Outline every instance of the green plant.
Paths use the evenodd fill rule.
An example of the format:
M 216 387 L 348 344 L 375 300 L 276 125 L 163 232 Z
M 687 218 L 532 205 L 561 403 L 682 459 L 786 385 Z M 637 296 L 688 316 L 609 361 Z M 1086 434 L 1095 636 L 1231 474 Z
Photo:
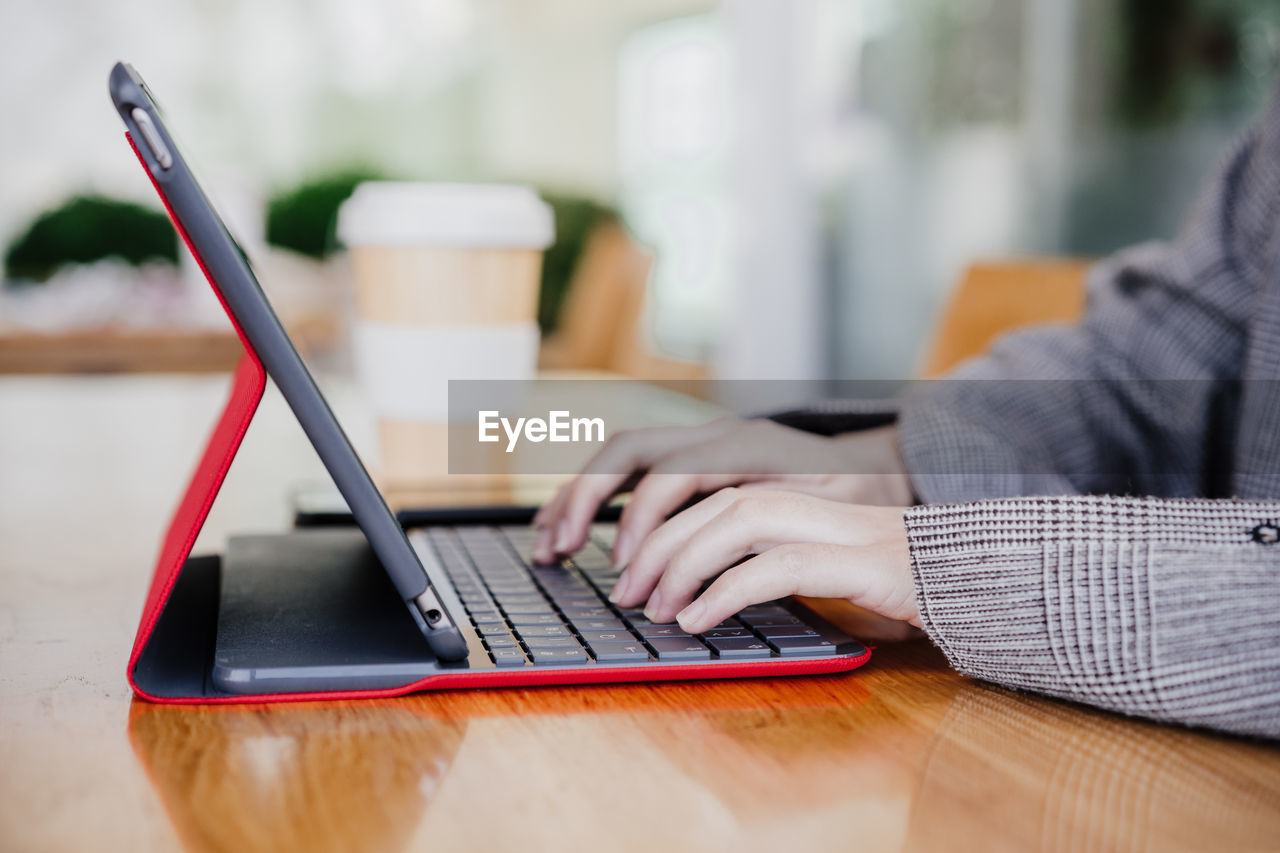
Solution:
M 338 248 L 335 230 L 338 209 L 360 183 L 381 178 L 380 174 L 370 169 L 351 169 L 310 180 L 271 199 L 268 204 L 266 224 L 266 239 L 269 244 L 293 251 L 322 260 Z
M 555 239 L 544 255 L 539 297 L 538 322 L 544 335 L 554 331 L 572 278 L 590 233 L 596 228 L 617 219 L 618 215 L 614 209 L 587 198 L 547 192 L 542 192 L 542 197 L 552 208 L 555 219 Z
M 177 237 L 167 217 L 162 213 L 136 204 L 99 196 L 87 195 L 72 198 L 56 208 L 39 215 L 6 250 L 4 260 L 7 276 L 12 280 L 44 281 L 60 267 L 69 263 L 89 263 L 110 257 L 118 257 L 131 264 L 137 265 L 149 260 L 167 261 L 176 264 L 178 259 Z

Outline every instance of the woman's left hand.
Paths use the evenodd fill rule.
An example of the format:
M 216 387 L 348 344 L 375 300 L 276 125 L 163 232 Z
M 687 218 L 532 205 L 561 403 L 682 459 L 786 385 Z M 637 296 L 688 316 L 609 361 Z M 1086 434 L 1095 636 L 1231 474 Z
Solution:
M 902 508 L 853 505 L 794 492 L 746 487 L 723 489 L 667 521 L 644 540 L 614 588 L 611 600 L 622 607 L 636 607 L 647 600 L 646 617 L 657 623 L 676 621 L 689 633 L 704 632 L 748 605 L 793 595 L 842 598 L 887 617 L 920 626 Z M 720 575 L 702 595 L 693 599 L 704 581 Z

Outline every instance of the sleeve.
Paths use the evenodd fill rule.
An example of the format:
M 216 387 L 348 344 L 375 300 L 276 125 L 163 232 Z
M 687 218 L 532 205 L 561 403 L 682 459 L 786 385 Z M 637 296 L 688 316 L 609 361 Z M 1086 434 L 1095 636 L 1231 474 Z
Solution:
M 926 503 L 1033 494 L 1119 493 L 1173 496 L 1225 496 L 1230 486 L 1220 480 L 1229 460 L 1248 332 L 1258 293 L 1272 274 L 1280 242 L 1280 90 L 1264 118 L 1237 143 L 1206 188 L 1177 242 L 1144 244 L 1099 263 L 1091 273 L 1086 313 L 1078 324 L 1021 330 L 998 339 L 985 355 L 969 361 L 943 380 L 920 383 L 907 395 L 899 417 L 901 451 L 918 494 Z
M 914 507 L 905 513 L 917 597 L 924 629 L 960 673 L 1014 688 L 1039 692 L 1127 714 L 1250 735 L 1280 738 L 1280 503 L 1144 498 L 1066 496 L 1010 499 Z

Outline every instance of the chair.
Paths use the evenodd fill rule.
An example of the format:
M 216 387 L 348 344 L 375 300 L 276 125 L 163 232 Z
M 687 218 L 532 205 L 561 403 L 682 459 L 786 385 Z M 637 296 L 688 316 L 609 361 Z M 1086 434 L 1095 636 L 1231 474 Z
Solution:
M 644 338 L 642 321 L 646 286 L 652 262 L 651 254 L 636 243 L 621 224 L 611 222 L 595 229 L 587 239 L 567 292 L 556 331 L 543 342 L 538 365 L 544 370 L 601 370 L 664 384 L 679 383 L 708 378 L 708 369 L 704 364 L 665 357 L 653 352 Z
M 947 303 L 923 361 L 921 376 L 928 378 L 944 374 L 963 361 L 984 351 L 999 334 L 1018 327 L 1057 322 L 1076 322 L 1083 313 L 1085 302 L 1085 279 L 1091 263 L 1076 259 L 1031 260 L 978 262 L 970 267 Z

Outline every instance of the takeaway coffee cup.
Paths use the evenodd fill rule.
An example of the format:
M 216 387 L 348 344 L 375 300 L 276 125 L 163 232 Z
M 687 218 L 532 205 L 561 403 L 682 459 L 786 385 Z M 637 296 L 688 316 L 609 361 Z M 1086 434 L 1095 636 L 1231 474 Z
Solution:
M 448 380 L 453 379 L 531 380 L 536 369 L 539 335 L 536 319 L 542 252 L 553 240 L 553 214 L 531 188 L 516 185 L 371 182 L 361 184 L 339 210 L 338 235 L 350 252 L 356 288 L 357 315 L 353 343 L 357 377 L 377 416 L 383 482 L 392 488 L 428 486 L 448 473 Z

